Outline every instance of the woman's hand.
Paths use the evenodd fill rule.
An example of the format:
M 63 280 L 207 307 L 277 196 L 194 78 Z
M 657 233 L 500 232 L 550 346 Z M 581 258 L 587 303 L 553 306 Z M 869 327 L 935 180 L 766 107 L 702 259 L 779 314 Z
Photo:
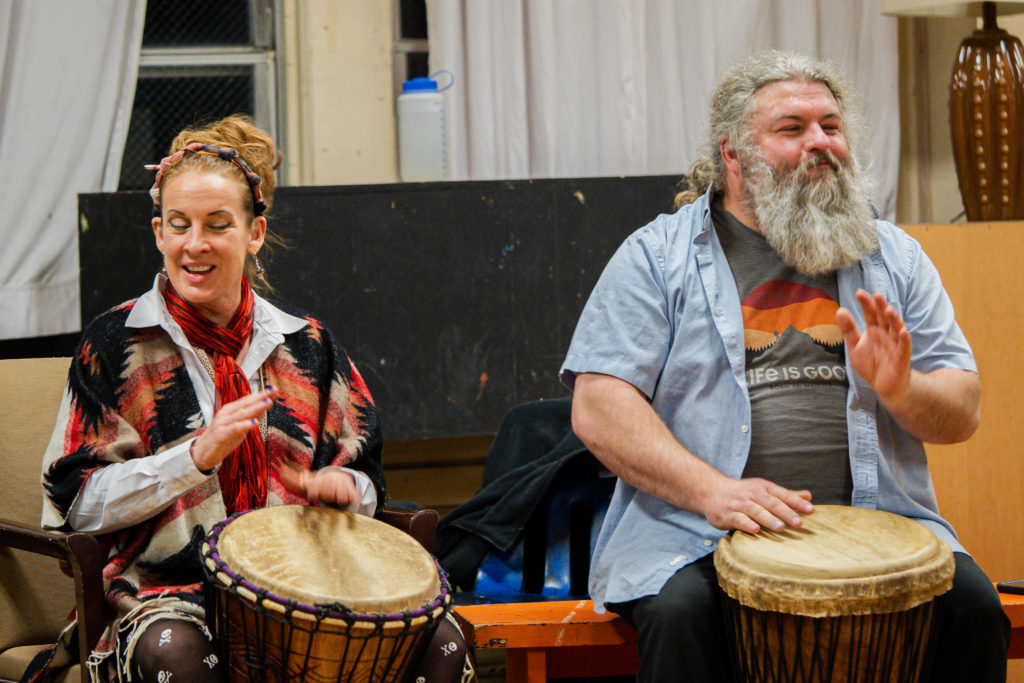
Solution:
M 343 508 L 350 504 L 360 502 L 362 499 L 356 486 L 354 477 L 349 473 L 333 468 L 324 469 L 314 472 L 300 467 L 294 463 L 286 462 L 279 469 L 280 480 L 288 490 L 304 497 L 311 502 Z
M 267 412 L 279 394 L 276 388 L 268 386 L 265 390 L 251 394 L 221 407 L 214 416 L 209 426 L 192 444 L 190 451 L 193 461 L 200 471 L 207 471 L 217 466 L 242 443 L 249 431 L 258 428 L 260 417 Z

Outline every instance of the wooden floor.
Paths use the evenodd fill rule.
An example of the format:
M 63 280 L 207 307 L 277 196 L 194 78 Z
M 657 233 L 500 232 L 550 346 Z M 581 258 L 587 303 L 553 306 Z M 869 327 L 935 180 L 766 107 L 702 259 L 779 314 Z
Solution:
M 479 683 L 504 683 L 505 679 L 505 655 L 504 651 L 487 648 L 476 648 L 475 651 L 477 671 Z

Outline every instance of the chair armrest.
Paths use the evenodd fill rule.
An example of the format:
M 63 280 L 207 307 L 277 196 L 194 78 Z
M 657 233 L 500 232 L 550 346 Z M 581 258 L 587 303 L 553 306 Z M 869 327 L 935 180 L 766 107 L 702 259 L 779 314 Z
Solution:
M 407 533 L 417 540 L 429 553 L 439 518 L 437 511 L 428 508 L 414 509 L 409 509 L 390 507 L 385 506 L 379 510 L 377 518 Z
M 74 582 L 79 633 L 79 649 L 80 661 L 85 662 L 105 628 L 107 607 L 103 589 L 102 570 L 106 560 L 98 542 L 93 536 L 82 533 L 49 532 L 24 526 L 10 520 L 0 519 L 0 545 L 56 558 L 70 568 Z

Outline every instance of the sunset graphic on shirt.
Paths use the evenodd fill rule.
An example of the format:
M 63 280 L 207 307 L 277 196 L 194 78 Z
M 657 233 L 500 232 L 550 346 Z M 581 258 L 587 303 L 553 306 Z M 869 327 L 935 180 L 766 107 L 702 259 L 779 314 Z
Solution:
M 839 305 L 823 290 L 799 283 L 776 280 L 771 280 L 756 288 L 741 302 L 745 332 L 745 346 L 748 352 L 762 352 L 775 344 L 785 331 L 790 327 L 809 336 L 817 343 L 835 353 L 841 352 L 842 336 L 834 318 Z

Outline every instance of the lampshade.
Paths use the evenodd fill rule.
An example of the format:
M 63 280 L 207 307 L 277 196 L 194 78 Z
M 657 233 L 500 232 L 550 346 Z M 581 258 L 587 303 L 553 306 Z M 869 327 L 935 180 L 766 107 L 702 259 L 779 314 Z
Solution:
M 882 14 L 898 16 L 942 16 L 951 17 L 982 16 L 984 2 L 980 0 L 970 0 L 958 2 L 947 0 L 880 0 Z M 1003 16 L 1016 13 L 1024 12 L 1024 2 L 997 1 L 990 3 L 996 8 L 996 13 Z
M 885 14 L 931 16 L 981 16 L 984 24 L 961 43 L 951 74 L 949 107 L 952 144 L 959 186 L 968 221 L 1024 219 L 1024 75 L 1024 48 L 1021 41 L 996 25 L 997 12 L 1014 13 L 1024 11 L 1024 2 L 924 0 L 881 0 L 881 10 Z

